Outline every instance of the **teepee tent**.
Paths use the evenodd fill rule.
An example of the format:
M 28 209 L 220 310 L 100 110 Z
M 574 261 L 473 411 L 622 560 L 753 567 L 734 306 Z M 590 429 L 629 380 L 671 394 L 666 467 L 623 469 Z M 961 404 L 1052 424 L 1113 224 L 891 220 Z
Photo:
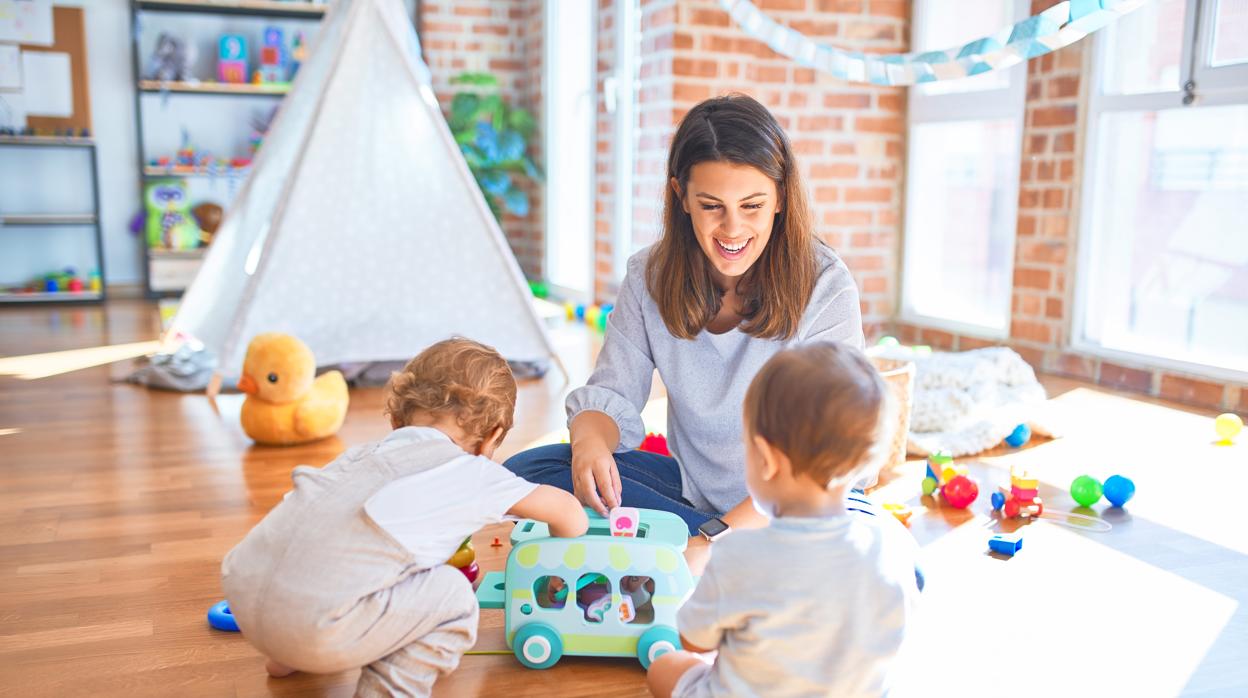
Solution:
M 457 334 L 495 346 L 510 361 L 541 361 L 556 356 L 532 305 L 530 291 L 441 114 L 414 30 L 399 0 L 337 0 L 325 19 L 313 51 L 302 67 L 259 153 L 252 172 L 223 221 L 196 278 L 186 292 L 168 334 L 214 356 L 219 374 L 238 375 L 249 339 L 261 332 L 286 332 L 308 343 L 321 365 L 408 359 L 430 343 Z

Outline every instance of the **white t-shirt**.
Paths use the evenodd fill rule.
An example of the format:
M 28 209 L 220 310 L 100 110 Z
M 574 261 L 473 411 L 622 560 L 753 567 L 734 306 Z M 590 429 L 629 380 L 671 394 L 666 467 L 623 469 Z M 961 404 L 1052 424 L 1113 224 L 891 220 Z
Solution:
M 374 493 L 365 504 L 365 511 L 373 521 L 413 554 L 422 567 L 431 567 L 445 563 L 461 545 L 465 537 L 487 525 L 515 519 L 505 514 L 509 509 L 535 489 L 537 485 L 526 481 L 487 458 L 464 453 L 444 465 L 396 480 Z M 442 431 L 428 427 L 403 427 L 393 432 L 383 440 L 378 453 L 423 440 L 438 439 L 451 440 Z
M 890 516 L 870 516 L 853 513 L 830 518 L 776 518 L 764 529 L 735 531 L 715 542 L 704 576 L 677 615 L 679 632 L 697 647 L 720 650 L 712 668 L 678 685 L 681 696 L 880 696 L 888 691 L 889 668 L 900 649 L 919 596 L 915 573 L 918 549 L 913 537 Z

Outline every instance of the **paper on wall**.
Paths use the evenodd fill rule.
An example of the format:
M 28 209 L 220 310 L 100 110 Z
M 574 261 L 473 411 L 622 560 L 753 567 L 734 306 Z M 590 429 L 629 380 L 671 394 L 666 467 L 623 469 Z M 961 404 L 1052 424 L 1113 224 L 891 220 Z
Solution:
M 27 115 L 65 118 L 73 115 L 73 88 L 70 57 L 68 53 L 24 51 L 22 54 L 23 90 Z
M 53 25 L 52 0 L 0 0 L 0 42 L 9 42 L 33 45 L 51 46 L 54 40 Z
M 20 91 L 22 84 L 20 53 L 18 46 L 10 44 L 0 44 L 0 91 Z

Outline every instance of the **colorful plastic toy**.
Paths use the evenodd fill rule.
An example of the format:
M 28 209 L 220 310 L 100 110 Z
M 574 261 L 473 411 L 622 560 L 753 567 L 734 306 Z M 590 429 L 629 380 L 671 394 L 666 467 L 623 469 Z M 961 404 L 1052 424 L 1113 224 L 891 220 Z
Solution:
M 541 670 L 554 665 L 564 655 L 615 657 L 636 657 L 645 668 L 660 655 L 681 648 L 675 617 L 679 605 L 695 584 L 683 555 L 688 539 L 688 527 L 676 514 L 639 508 L 636 537 L 613 536 L 609 521 L 587 509 L 590 525 L 587 534 L 575 539 L 551 538 L 546 524 L 529 520 L 518 521 L 511 534 L 512 549 L 503 572 L 488 572 L 476 593 L 481 607 L 504 609 L 506 642 L 523 666 Z
M 923 495 L 934 496 L 938 491 L 948 504 L 957 508 L 966 508 L 978 497 L 978 484 L 968 476 L 969 471 L 968 467 L 955 464 L 952 457 L 943 452 L 936 452 L 929 456 L 927 463 L 927 474 L 922 483 Z
M 475 551 L 469 535 L 464 541 L 455 553 L 446 563 L 457 568 L 468 578 L 469 582 L 475 582 L 479 574 L 479 567 L 475 561 Z
M 608 317 L 615 307 L 611 304 L 606 304 L 600 307 L 595 305 L 574 304 L 570 302 L 565 302 L 564 306 L 566 318 L 570 321 L 576 320 L 584 322 L 592 327 L 605 332 Z
M 883 508 L 890 513 L 899 521 L 905 525 L 908 525 L 913 512 L 910 507 L 900 503 L 883 503 Z
M 989 547 L 992 551 L 1003 554 L 1008 556 L 1012 556 L 1022 549 L 1023 541 L 1023 536 L 1021 531 L 1017 531 L 1012 533 L 1002 533 L 993 535 L 989 541 Z
M 616 507 L 609 512 L 609 528 L 613 536 L 626 537 L 636 537 L 640 521 L 640 511 L 634 507 Z
M 271 26 L 264 30 L 263 39 L 264 43 L 260 50 L 260 59 L 254 82 L 264 84 L 271 84 L 285 82 L 287 78 L 288 58 L 284 44 L 282 30 Z
M 207 617 L 210 626 L 218 630 L 230 632 L 239 632 L 240 629 L 229 607 L 228 601 L 223 600 L 215 604 L 208 610 Z
M 240 35 L 229 34 L 221 36 L 218 47 L 217 75 L 220 82 L 237 84 L 247 82 L 248 64 L 246 39 Z
M 1216 417 L 1214 425 L 1216 433 L 1223 443 L 1232 443 L 1235 438 L 1240 434 L 1243 429 L 1244 425 L 1243 419 L 1236 414 L 1232 413 L 1223 413 Z
M 1101 498 L 1102 494 L 1102 484 L 1094 478 L 1088 475 L 1081 475 L 1074 480 L 1070 487 L 1070 492 L 1072 499 L 1082 506 L 1086 507 L 1090 507 L 1097 503 Z
M 1026 423 L 1021 423 L 1015 427 L 1013 431 L 1005 438 L 1005 442 L 1010 446 L 1014 448 L 1018 448 L 1028 443 L 1032 435 L 1030 427 Z
M 666 438 L 663 434 L 648 433 L 644 438 L 638 450 L 657 454 L 667 456 L 671 455 Z
M 1007 518 L 1024 517 L 1039 517 L 1043 512 L 1043 501 L 1038 495 L 1038 480 L 1021 468 L 1011 468 L 1011 483 L 1009 488 L 1000 487 L 998 493 L 994 493 L 992 500 L 993 509 L 1001 511 Z
M 1117 475 L 1113 475 L 1105 481 L 1103 488 L 1103 494 L 1108 501 L 1115 507 L 1122 507 L 1135 495 L 1135 486 L 1134 482 L 1125 476 Z

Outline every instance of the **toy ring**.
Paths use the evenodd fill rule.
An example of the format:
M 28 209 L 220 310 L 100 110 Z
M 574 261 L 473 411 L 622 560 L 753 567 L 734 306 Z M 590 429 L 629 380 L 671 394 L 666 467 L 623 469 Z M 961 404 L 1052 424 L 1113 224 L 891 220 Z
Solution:
M 239 632 L 240 630 L 236 620 L 231 612 L 228 601 L 220 601 L 208 610 L 207 617 L 210 626 L 218 630 L 232 632 Z

